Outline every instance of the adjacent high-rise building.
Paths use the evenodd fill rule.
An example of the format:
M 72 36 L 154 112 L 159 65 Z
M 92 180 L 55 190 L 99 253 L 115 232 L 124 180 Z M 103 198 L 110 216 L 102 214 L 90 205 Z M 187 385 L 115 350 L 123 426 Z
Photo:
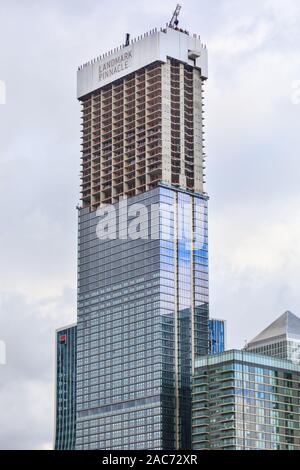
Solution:
M 277 357 L 261 356 L 257 354 L 244 351 L 230 351 L 197 359 L 193 386 L 193 449 L 198 450 L 300 450 L 300 365 Z
M 209 319 L 209 354 L 217 354 L 225 351 L 226 347 L 226 321 L 218 319 Z
M 203 84 L 207 77 L 207 51 L 198 36 L 168 26 L 158 31 L 154 30 L 80 67 L 78 71 L 78 97 L 82 105 L 82 143 L 81 206 L 79 210 L 78 267 L 77 388 L 76 449 L 191 449 L 191 397 L 192 375 L 196 357 L 208 354 L 208 269 L 207 196 L 204 191 L 204 125 Z M 103 237 L 103 220 L 108 213 L 110 217 Z
M 55 431 L 54 446 L 55 450 L 75 450 L 76 418 L 76 362 L 77 340 L 77 329 L 76 325 L 66 327 L 62 328 L 56 331 L 56 369 L 55 392 Z
M 246 345 L 245 350 L 260 354 L 277 357 L 290 360 L 296 363 L 300 364 L 300 318 L 299 318 L 288 310 Z

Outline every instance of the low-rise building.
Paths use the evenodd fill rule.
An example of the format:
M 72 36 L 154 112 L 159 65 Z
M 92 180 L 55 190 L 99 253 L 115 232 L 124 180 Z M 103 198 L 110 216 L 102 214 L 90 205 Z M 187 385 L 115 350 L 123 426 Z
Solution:
M 197 358 L 193 383 L 192 414 L 192 431 L 193 449 L 198 450 L 259 450 L 300 450 L 300 365 L 279 358 L 264 356 L 244 351 L 233 350 L 219 354 Z

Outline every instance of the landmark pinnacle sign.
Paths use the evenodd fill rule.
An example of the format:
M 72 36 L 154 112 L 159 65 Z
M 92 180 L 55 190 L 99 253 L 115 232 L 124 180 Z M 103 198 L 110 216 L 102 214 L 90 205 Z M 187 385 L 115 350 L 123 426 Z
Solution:
M 118 56 L 111 59 L 99 65 L 99 82 L 108 78 L 112 77 L 117 74 L 129 68 L 133 57 L 133 51 L 132 50 L 123 53 Z
M 78 79 L 77 96 L 79 99 L 100 88 L 112 82 L 120 79 L 147 66 L 156 62 L 167 63 L 168 56 L 201 70 L 201 76 L 204 80 L 208 77 L 207 64 L 207 51 L 201 41 L 200 37 L 196 35 L 190 36 L 182 32 L 169 28 L 158 30 L 154 30 L 145 34 L 137 39 L 133 39 L 129 46 L 121 46 L 80 66 L 78 70 Z

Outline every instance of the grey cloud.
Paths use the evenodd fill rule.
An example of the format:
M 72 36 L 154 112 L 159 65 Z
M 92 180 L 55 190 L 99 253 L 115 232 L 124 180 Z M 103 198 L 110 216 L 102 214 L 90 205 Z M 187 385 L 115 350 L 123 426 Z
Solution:
M 46 446 L 50 447 L 52 442 L 54 413 L 54 347 L 55 329 L 59 326 L 73 322 L 75 317 L 74 306 L 75 291 L 66 289 L 60 296 L 34 301 L 20 294 L 12 294 L 0 293 L 0 339 L 5 342 L 7 355 L 6 365 L 0 366 L 0 414 L 1 418 L 0 437 L 0 449 L 28 449 Z

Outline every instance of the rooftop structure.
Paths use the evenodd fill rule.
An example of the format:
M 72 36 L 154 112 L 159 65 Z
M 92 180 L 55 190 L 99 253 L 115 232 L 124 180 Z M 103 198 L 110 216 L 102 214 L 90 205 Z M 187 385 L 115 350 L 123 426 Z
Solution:
M 255 352 L 259 354 L 266 354 L 271 356 L 275 356 L 288 359 L 295 362 L 300 363 L 300 319 L 290 311 L 287 311 L 260 333 L 246 345 L 245 350 Z

